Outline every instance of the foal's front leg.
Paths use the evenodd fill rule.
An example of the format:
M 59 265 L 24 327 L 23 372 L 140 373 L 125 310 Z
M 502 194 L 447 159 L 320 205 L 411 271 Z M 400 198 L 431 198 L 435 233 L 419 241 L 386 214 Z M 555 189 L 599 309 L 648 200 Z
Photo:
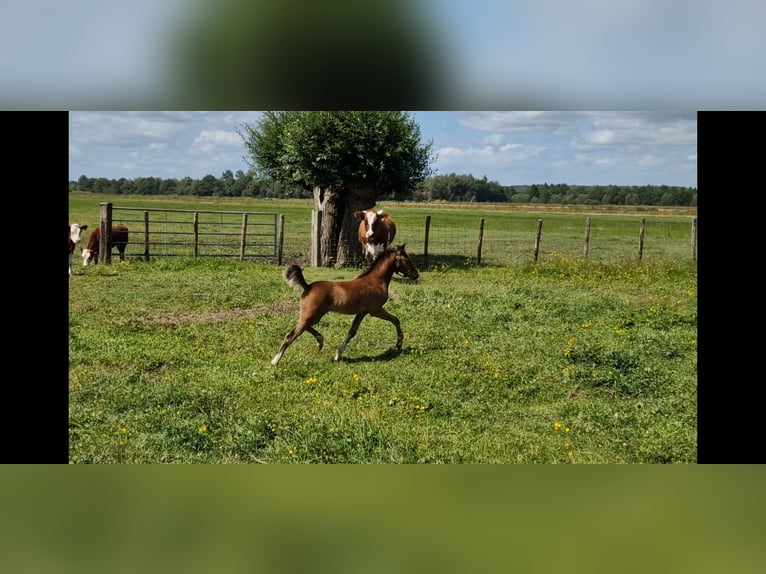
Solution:
M 337 350 L 334 358 L 332 362 L 338 362 L 345 348 L 351 339 L 355 336 L 360 325 L 367 313 L 360 313 L 355 316 L 350 329 L 346 337 Z
M 382 308 L 378 310 L 370 313 L 372 316 L 391 322 L 395 327 L 397 332 L 397 336 L 396 349 L 400 351 L 402 347 L 403 337 L 403 332 L 401 328 L 399 319 L 395 316 L 389 313 Z

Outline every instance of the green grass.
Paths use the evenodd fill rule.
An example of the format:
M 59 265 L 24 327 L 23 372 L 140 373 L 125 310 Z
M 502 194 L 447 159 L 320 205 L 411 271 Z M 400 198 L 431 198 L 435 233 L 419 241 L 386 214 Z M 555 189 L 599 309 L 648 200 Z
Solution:
M 377 206 L 390 211 L 397 224 L 396 243 L 406 243 L 409 253 L 417 264 L 424 265 L 426 217 L 431 217 L 428 247 L 428 264 L 462 265 L 465 261 L 477 263 L 480 220 L 485 219 L 480 263 L 492 265 L 522 265 L 534 262 L 535 236 L 539 219 L 543 220 L 538 263 L 559 256 L 577 259 L 583 258 L 586 217 L 591 218 L 588 259 L 599 262 L 637 261 L 641 219 L 646 220 L 642 261 L 691 260 L 691 225 L 697 209 L 685 208 L 629 208 L 616 210 L 613 206 L 539 206 L 463 204 L 459 207 L 441 204 L 382 202 Z M 69 221 L 90 224 L 83 236 L 84 243 L 99 222 L 99 202 L 110 202 L 117 207 L 136 207 L 158 209 L 185 209 L 270 212 L 284 216 L 284 261 L 308 262 L 312 200 L 257 200 L 250 198 L 206 198 L 188 197 L 99 195 L 79 192 L 69 194 Z M 144 252 L 137 233 L 128 247 L 128 254 Z M 136 212 L 123 212 L 117 214 L 137 218 Z M 230 253 L 238 254 L 233 246 Z
M 685 259 L 596 261 L 545 250 L 545 261 L 504 266 L 435 261 L 416 283 L 394 278 L 387 310 L 400 318 L 405 334 L 403 352 L 394 352 L 395 332 L 390 323 L 367 317 L 338 365 L 330 361 L 351 324 L 351 316 L 328 314 L 318 327 L 325 337 L 325 349 L 317 353 L 314 339 L 305 333 L 290 347 L 276 369 L 268 364 L 297 318 L 298 293 L 285 285 L 280 267 L 259 262 L 222 259 L 158 259 L 79 268 L 69 282 L 69 422 L 70 462 L 79 463 L 692 463 L 696 461 L 697 301 L 697 264 Z M 353 278 L 355 271 L 312 267 L 304 270 L 307 280 Z

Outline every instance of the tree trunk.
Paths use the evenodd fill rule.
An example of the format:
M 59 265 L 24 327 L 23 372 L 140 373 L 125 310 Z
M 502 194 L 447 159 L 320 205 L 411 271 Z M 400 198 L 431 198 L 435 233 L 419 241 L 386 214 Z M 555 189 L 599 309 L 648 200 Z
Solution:
M 354 212 L 370 208 L 375 205 L 375 200 L 378 194 L 376 190 L 367 187 L 349 186 L 345 195 L 345 211 L 340 225 L 337 256 L 336 260 L 338 266 L 359 266 L 364 261 L 357 233 L 359 224 L 359 220 L 354 217 Z
M 330 189 L 314 188 L 313 193 L 317 208 L 321 211 L 321 233 L 320 242 L 321 264 L 325 266 L 359 266 L 363 261 L 360 245 L 357 234 L 359 220 L 353 217 L 355 211 L 371 208 L 375 205 L 375 200 L 378 194 L 376 190 L 368 187 L 356 186 L 349 186 L 341 192 Z
M 320 245 L 321 261 L 323 266 L 333 266 L 337 264 L 338 240 L 340 232 L 340 226 L 344 216 L 345 206 L 340 194 L 330 190 L 325 190 L 323 203 Z

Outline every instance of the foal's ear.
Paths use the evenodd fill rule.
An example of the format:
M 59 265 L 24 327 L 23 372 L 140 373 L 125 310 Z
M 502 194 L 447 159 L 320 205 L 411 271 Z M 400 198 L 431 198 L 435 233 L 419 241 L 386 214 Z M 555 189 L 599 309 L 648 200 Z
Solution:
M 356 218 L 364 218 L 364 212 L 362 211 L 355 211 L 353 215 L 355 219 Z

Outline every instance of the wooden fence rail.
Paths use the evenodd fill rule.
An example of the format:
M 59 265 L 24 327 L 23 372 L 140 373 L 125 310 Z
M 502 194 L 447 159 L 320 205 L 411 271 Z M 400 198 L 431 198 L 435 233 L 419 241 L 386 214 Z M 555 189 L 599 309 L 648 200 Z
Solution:
M 124 223 L 130 228 L 130 241 L 125 256 L 140 258 L 189 256 L 196 257 L 227 257 L 240 259 L 264 259 L 282 265 L 285 254 L 285 217 L 275 213 L 168 209 L 150 209 L 114 206 L 110 203 L 102 203 L 100 223 L 102 261 L 111 263 L 110 234 L 105 232 L 114 223 Z M 549 253 L 561 250 L 571 253 L 577 242 L 570 240 L 571 230 L 563 238 L 561 230 L 555 231 L 555 220 L 543 237 L 543 219 L 538 219 L 536 230 L 487 227 L 483 217 L 478 222 L 478 238 L 468 228 L 439 227 L 437 214 L 437 227 L 431 215 L 426 215 L 423 227 L 411 224 L 398 226 L 397 240 L 406 241 L 410 252 L 426 268 L 434 257 L 452 262 L 456 258 L 471 259 L 474 254 L 477 265 L 485 262 L 504 265 L 532 260 L 537 264 L 544 242 Z M 300 221 L 288 230 L 289 244 L 287 257 L 293 262 L 320 266 L 319 241 L 320 228 L 316 210 L 313 210 L 309 227 Z M 678 229 L 663 232 L 662 221 L 659 228 L 647 224 L 646 217 L 638 221 L 638 261 L 642 260 L 645 250 L 647 229 L 651 228 L 657 234 L 678 236 Z M 582 253 L 585 258 L 591 257 L 591 247 L 607 249 L 592 232 L 592 217 L 584 219 L 585 230 Z M 693 217 L 691 228 L 691 260 L 697 260 L 697 217 Z M 614 251 L 614 243 L 626 243 L 626 255 L 631 251 L 625 239 L 610 237 L 608 250 Z M 419 235 L 423 238 L 422 255 L 418 256 L 417 241 L 412 240 Z M 651 253 L 660 245 L 660 239 L 653 239 L 649 244 Z M 666 237 L 660 250 L 668 251 Z M 678 248 L 672 246 L 672 251 L 678 256 Z M 472 234 L 474 249 L 470 247 Z
M 278 227 L 277 213 L 170 209 L 151 209 L 115 206 L 110 203 L 100 203 L 100 252 L 105 254 L 104 263 L 111 263 L 110 233 L 105 233 L 113 224 L 120 223 L 127 225 L 130 239 L 125 253 L 126 257 L 138 257 L 148 260 L 152 257 L 176 257 L 181 256 L 204 257 L 235 257 L 241 260 L 253 258 L 274 258 L 281 265 L 284 216 L 280 216 Z

